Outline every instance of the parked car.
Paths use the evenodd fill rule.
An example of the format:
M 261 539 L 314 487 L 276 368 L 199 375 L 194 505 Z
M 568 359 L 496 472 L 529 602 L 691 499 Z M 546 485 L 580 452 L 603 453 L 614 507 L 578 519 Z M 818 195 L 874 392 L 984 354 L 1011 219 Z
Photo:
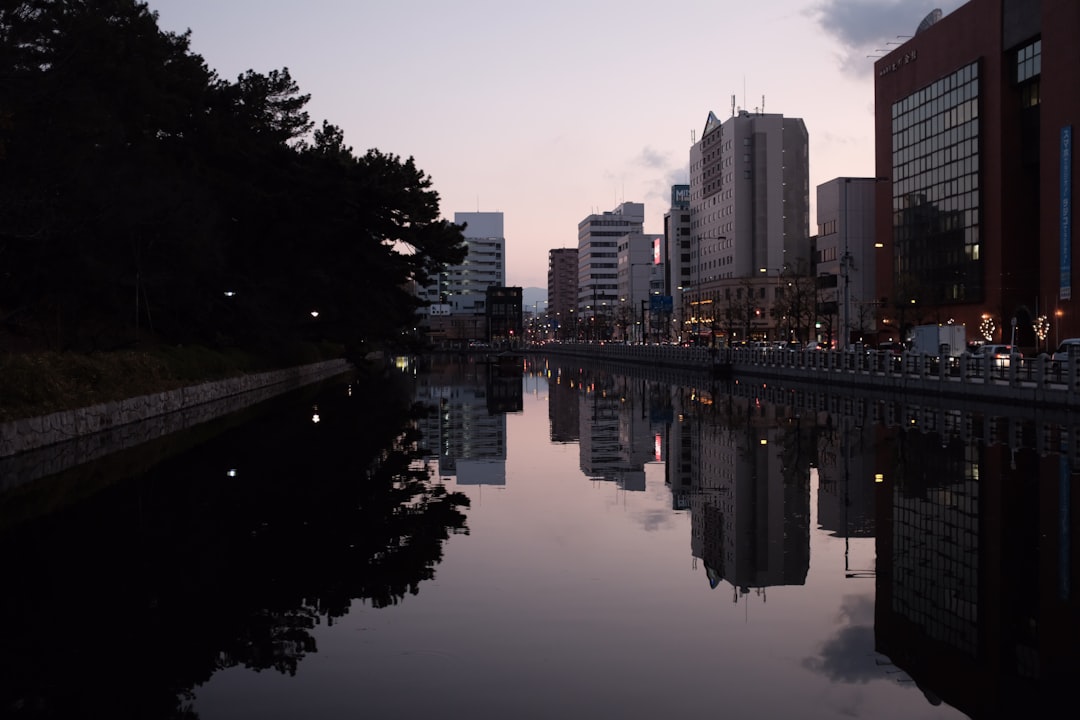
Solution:
M 819 342 L 814 341 L 810 341 L 804 346 L 804 350 L 825 350 L 826 346 Z
M 1080 354 L 1080 338 L 1069 338 L 1062 341 L 1051 357 L 1055 361 L 1063 361 L 1069 359 L 1070 352 L 1073 354 Z
M 901 355 L 905 349 L 903 343 L 892 341 L 884 341 L 879 344 L 877 349 L 880 351 L 886 351 L 894 355 Z
M 1013 360 L 1022 358 L 1022 353 L 1011 345 L 1005 344 L 983 344 L 972 353 L 972 357 L 981 362 L 983 359 L 988 357 L 993 358 L 992 363 L 994 367 L 1009 367 Z

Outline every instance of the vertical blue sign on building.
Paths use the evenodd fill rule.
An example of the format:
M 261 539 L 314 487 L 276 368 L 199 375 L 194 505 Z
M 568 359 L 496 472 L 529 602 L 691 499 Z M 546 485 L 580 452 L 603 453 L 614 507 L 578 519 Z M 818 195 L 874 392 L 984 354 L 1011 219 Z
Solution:
M 1071 126 L 1063 126 L 1061 132 L 1060 163 L 1060 277 L 1059 300 L 1071 300 L 1071 178 L 1072 172 L 1071 141 L 1072 137 Z

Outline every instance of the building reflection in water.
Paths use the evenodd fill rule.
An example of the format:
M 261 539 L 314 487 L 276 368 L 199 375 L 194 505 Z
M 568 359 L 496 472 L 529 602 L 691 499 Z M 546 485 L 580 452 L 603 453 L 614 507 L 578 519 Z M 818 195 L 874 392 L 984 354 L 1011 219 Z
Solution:
M 563 444 L 579 442 L 579 421 L 580 411 L 579 400 L 581 381 L 576 372 L 554 368 L 551 373 L 544 372 L 548 385 L 548 412 L 550 427 L 550 438 L 553 443 Z
M 506 412 L 521 412 L 523 402 L 522 373 L 492 363 L 478 362 L 475 357 L 455 362 L 436 362 L 425 367 L 425 372 L 417 377 L 416 400 L 430 407 L 430 412 L 418 423 L 429 459 L 436 461 L 440 477 L 454 477 L 458 485 L 489 485 L 502 486 L 506 484 L 507 437 Z
M 662 455 L 673 508 L 692 513 L 691 550 L 714 588 L 727 583 L 735 599 L 764 598 L 769 587 L 804 584 L 810 564 L 811 478 L 815 472 L 818 528 L 845 539 L 875 538 L 876 558 L 844 558 L 845 578 L 875 583 L 874 647 L 901 676 L 916 683 L 932 703 L 945 702 L 975 718 L 1000 716 L 1065 701 L 1080 665 L 1075 653 L 1080 634 L 1080 615 L 1071 578 L 1077 569 L 1076 512 L 1071 499 L 1080 429 L 939 407 L 910 406 L 901 399 L 876 401 L 851 396 L 830 397 L 819 389 L 783 391 L 699 380 L 696 388 L 632 376 L 637 370 L 556 369 L 550 364 L 542 370 L 550 380 L 552 434 L 570 442 L 567 426 L 577 394 L 582 467 L 589 476 L 619 481 L 630 487 L 641 463 Z
M 1040 455 L 1031 447 L 1016 447 L 1018 436 L 1034 432 L 1003 420 L 975 419 L 972 438 L 906 431 L 883 439 L 878 450 L 892 471 L 884 474 L 879 509 L 876 633 L 879 648 L 924 687 L 975 718 L 1030 711 L 1033 697 L 1048 705 L 1063 701 L 1078 667 L 1075 653 L 1080 621 L 1070 576 L 1076 568 L 1075 540 L 1076 512 L 1070 500 L 1074 466 L 1067 455 Z
M 851 561 L 847 545 L 852 538 L 871 538 L 875 536 L 876 523 L 875 492 L 878 483 L 869 482 L 869 478 L 878 479 L 873 449 L 876 438 L 873 426 L 859 423 L 849 416 L 834 420 L 830 414 L 824 414 L 817 435 L 817 451 L 815 460 L 818 474 L 817 514 L 819 527 L 845 539 L 845 574 L 849 577 L 873 577 L 875 573 L 873 566 L 865 560 Z
M 804 584 L 809 566 L 809 465 L 787 451 L 804 441 L 798 419 L 783 411 L 778 416 L 776 406 L 693 388 L 679 388 L 675 401 L 681 410 L 669 436 L 674 449 L 669 459 L 669 478 L 676 506 L 689 508 L 692 520 L 691 551 L 703 564 L 712 588 L 726 581 L 731 587 L 734 601 L 751 595 L 765 601 L 767 587 Z
M 579 432 L 580 468 L 587 477 L 598 480 L 613 481 L 622 489 L 630 491 L 643 491 L 645 487 L 645 464 L 656 459 L 653 440 L 655 433 L 647 407 L 648 395 L 644 385 L 636 385 L 628 378 L 598 373 L 579 386 Z

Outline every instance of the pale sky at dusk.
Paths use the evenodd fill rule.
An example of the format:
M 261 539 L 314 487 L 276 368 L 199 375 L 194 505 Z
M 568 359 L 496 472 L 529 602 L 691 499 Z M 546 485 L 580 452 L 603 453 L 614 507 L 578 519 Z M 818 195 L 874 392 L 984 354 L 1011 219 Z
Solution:
M 614 209 L 622 201 L 645 203 L 647 233 L 660 233 L 672 183 L 687 183 L 689 147 L 700 135 L 710 110 L 723 120 L 731 115 L 733 95 L 737 108 L 766 111 L 804 119 L 809 133 L 811 205 L 818 185 L 837 176 L 873 176 L 873 59 L 914 32 L 920 21 L 935 7 L 948 14 L 964 0 L 685 0 L 676 4 L 634 0 L 395 0 L 149 0 L 163 31 L 192 31 L 192 47 L 220 77 L 231 80 L 250 68 L 261 73 L 287 67 L 303 93 L 312 95 L 307 109 L 317 127 L 324 119 L 344 129 L 346 143 L 359 155 L 371 148 L 414 160 L 432 178 L 443 216 L 452 220 L 455 212 L 504 212 L 509 286 L 546 287 L 548 249 L 577 246 L 577 225 L 587 214 Z

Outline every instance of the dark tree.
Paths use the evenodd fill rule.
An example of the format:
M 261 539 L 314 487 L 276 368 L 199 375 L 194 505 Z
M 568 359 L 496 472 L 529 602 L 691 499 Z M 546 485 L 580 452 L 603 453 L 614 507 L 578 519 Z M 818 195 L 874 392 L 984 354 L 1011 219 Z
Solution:
M 109 348 L 149 339 L 275 351 L 301 341 L 320 340 L 351 344 L 386 343 L 411 326 L 418 303 L 409 288 L 465 257 L 460 227 L 439 219 L 439 198 L 430 179 L 412 161 L 372 150 L 358 157 L 345 144 L 342 130 L 326 122 L 316 131 L 305 109 L 308 100 L 286 69 L 260 73 L 249 69 L 233 82 L 221 81 L 189 47 L 190 35 L 160 32 L 156 14 L 136 0 L 7 0 L 0 5 L 0 282 L 0 339 L 21 336 L 55 348 Z

